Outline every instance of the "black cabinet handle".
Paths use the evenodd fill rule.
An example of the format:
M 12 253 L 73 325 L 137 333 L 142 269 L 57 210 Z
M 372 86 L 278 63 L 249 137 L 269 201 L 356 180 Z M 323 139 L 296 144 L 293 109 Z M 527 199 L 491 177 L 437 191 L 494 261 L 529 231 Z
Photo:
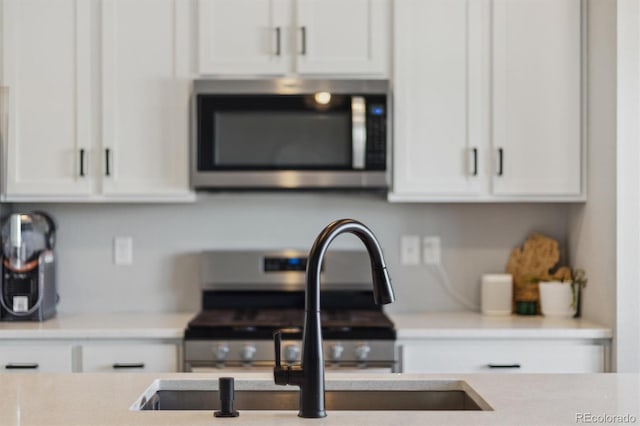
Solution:
M 300 54 L 302 55 L 306 55 L 307 51 L 306 44 L 307 44 L 306 39 L 307 39 L 306 34 L 306 26 L 303 26 L 300 28 L 301 32 L 301 49 Z
M 110 150 L 111 149 L 107 148 L 105 150 L 105 174 L 106 176 L 110 176 Z
M 521 368 L 521 365 L 519 364 L 487 364 L 488 368 L 493 369 L 517 369 Z
M 31 369 L 38 369 L 39 365 L 38 363 L 10 363 L 5 365 L 5 369 L 8 370 L 12 370 Z
M 112 366 L 113 369 L 140 369 L 145 367 L 145 363 L 114 363 Z
M 477 176 L 478 174 L 478 152 L 477 148 L 473 148 L 472 150 L 473 154 L 473 169 L 472 176 Z
M 85 176 L 84 163 L 85 151 L 84 149 L 80 149 L 79 151 L 80 159 L 80 168 L 79 173 L 80 177 L 84 177 Z
M 498 148 L 498 170 L 497 175 L 499 176 L 503 176 L 503 165 L 504 155 L 503 148 Z
M 276 36 L 276 50 L 275 54 L 276 56 L 280 56 L 281 54 L 281 27 L 277 27 L 275 28 Z

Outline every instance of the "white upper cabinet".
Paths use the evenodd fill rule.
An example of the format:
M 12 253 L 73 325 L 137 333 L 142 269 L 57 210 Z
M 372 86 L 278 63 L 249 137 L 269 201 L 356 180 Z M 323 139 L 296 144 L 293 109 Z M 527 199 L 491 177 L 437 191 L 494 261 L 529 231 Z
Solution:
M 92 181 L 89 175 L 89 155 L 91 147 L 91 120 L 89 3 L 81 0 L 5 0 L 2 4 L 2 69 L 3 103 L 8 112 L 7 139 L 4 148 L 6 156 L 3 160 L 6 195 L 50 195 L 85 196 L 90 193 Z
M 199 21 L 199 71 L 204 74 L 283 74 L 287 72 L 292 52 L 288 38 L 291 15 L 291 0 L 199 0 Z
M 387 0 L 297 0 L 296 7 L 297 42 L 296 72 L 300 74 L 345 74 L 349 73 L 366 74 L 386 74 L 388 67 L 388 24 L 389 16 Z
M 395 201 L 577 201 L 584 199 L 583 178 L 584 157 L 581 124 L 582 81 L 581 0 L 396 0 L 394 12 L 394 140 L 393 187 L 388 199 Z
M 393 177 L 395 191 L 411 194 L 465 195 L 478 193 L 482 189 L 479 169 L 487 140 L 487 110 L 480 100 L 488 87 L 482 54 L 486 37 L 481 24 L 482 2 L 462 0 L 404 0 L 396 2 L 395 14 L 396 26 L 394 45 L 394 116 L 395 142 Z
M 581 187 L 581 0 L 493 0 L 493 95 L 492 99 L 493 125 L 492 141 L 494 150 L 502 154 L 502 166 L 493 182 L 493 193 L 500 195 L 579 195 Z
M 96 201 L 104 200 L 141 201 L 193 199 L 188 180 L 189 98 L 191 78 L 190 65 L 193 36 L 191 21 L 195 0 L 4 0 L 2 20 L 2 84 L 8 93 L 9 135 L 7 146 L 5 200 Z
M 191 77 L 189 73 L 189 23 L 190 15 L 189 0 L 102 0 L 102 143 L 101 150 L 102 190 L 105 195 L 144 195 L 179 196 L 188 194 L 188 118 Z
M 199 0 L 199 74 L 228 75 L 279 75 L 294 74 L 319 75 L 336 74 L 373 75 L 384 76 L 388 72 L 389 0 Z

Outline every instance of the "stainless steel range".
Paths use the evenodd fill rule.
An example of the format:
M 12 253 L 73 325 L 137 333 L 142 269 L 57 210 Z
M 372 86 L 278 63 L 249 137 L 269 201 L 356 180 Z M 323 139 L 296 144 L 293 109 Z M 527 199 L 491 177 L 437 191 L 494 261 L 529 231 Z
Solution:
M 191 320 L 185 332 L 184 357 L 184 371 L 272 369 L 275 365 L 273 333 L 280 329 L 283 334 L 282 351 L 283 361 L 292 364 L 300 362 L 301 342 L 304 318 L 304 293 L 307 253 L 293 250 L 278 251 L 210 251 L 202 253 L 201 263 L 202 287 L 202 311 Z M 396 370 L 395 340 L 396 334 L 393 324 L 374 300 L 372 294 L 370 261 L 366 251 L 348 251 L 332 250 L 326 254 L 322 271 L 321 304 L 323 346 L 327 369 L 331 371 L 362 371 L 391 372 Z

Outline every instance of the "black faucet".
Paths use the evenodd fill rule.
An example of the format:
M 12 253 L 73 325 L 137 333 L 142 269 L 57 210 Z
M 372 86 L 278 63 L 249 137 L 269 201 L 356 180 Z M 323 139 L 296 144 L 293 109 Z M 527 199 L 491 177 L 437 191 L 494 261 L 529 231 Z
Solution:
M 302 358 L 300 366 L 282 366 L 280 352 L 281 332 L 274 333 L 275 349 L 275 357 L 274 380 L 277 385 L 295 385 L 300 387 L 299 417 L 308 418 L 320 418 L 326 416 L 325 405 L 325 393 L 324 368 L 320 311 L 320 274 L 323 259 L 328 247 L 335 237 L 346 232 L 356 235 L 364 244 L 368 252 L 371 262 L 374 300 L 378 305 L 392 303 L 395 298 L 380 245 L 371 230 L 361 223 L 351 219 L 342 219 L 333 222 L 326 226 L 317 237 L 309 253 L 306 271 L 305 318 L 304 324 Z

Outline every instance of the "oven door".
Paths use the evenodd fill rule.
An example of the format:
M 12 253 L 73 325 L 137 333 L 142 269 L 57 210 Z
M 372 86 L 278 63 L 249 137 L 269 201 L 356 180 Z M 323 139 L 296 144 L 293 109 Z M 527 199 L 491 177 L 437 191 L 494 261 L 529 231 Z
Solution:
M 212 363 L 208 364 L 198 363 L 191 363 L 185 360 L 185 372 L 202 373 L 222 373 L 229 374 L 255 372 L 270 372 L 274 369 L 273 365 L 259 364 L 249 364 L 245 365 L 235 364 L 216 364 Z
M 379 187 L 386 187 L 386 95 L 355 95 L 325 91 L 297 93 L 211 93 L 213 89 L 207 85 L 194 95 L 195 123 L 192 153 L 192 183 L 195 188 L 235 188 Z M 217 88 L 223 83 L 215 82 Z

